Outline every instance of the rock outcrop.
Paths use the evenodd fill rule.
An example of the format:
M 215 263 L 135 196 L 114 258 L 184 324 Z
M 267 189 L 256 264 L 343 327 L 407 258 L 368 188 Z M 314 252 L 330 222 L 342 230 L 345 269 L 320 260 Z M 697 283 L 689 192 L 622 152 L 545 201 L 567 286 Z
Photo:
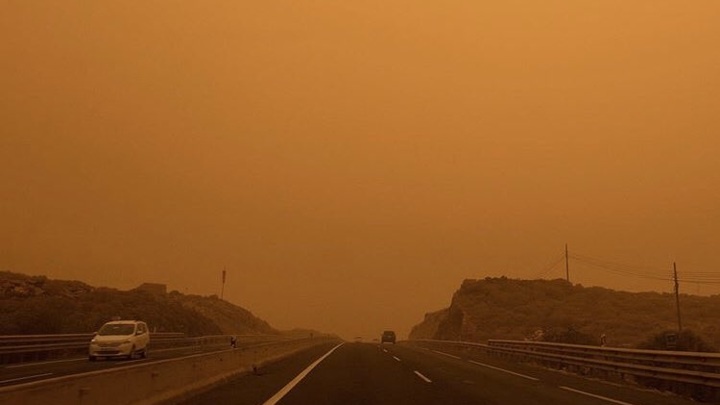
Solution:
M 412 329 L 409 339 L 426 339 L 457 340 L 481 342 L 491 339 L 529 339 L 586 344 L 599 344 L 603 333 L 609 346 L 635 346 L 654 334 L 677 329 L 675 298 L 673 294 L 649 292 L 633 293 L 572 284 L 564 280 L 515 280 L 502 277 L 477 280 L 465 280 L 453 296 L 448 308 L 426 314 L 424 320 Z M 720 296 L 704 297 L 684 295 L 680 297 L 684 328 L 691 329 L 716 347 L 720 347 L 720 314 L 715 309 L 720 307 Z
M 87 333 L 94 331 L 111 318 L 138 319 L 146 321 L 152 331 L 165 332 L 183 332 L 189 335 L 238 334 L 276 334 L 280 333 L 263 320 L 256 317 L 248 310 L 213 296 L 209 297 L 182 294 L 178 292 L 164 293 L 164 287 L 152 285 L 125 291 L 101 287 L 93 287 L 78 281 L 52 280 L 42 276 L 32 276 L 9 272 L 0 272 L 0 334 L 10 335 L 21 334 Z

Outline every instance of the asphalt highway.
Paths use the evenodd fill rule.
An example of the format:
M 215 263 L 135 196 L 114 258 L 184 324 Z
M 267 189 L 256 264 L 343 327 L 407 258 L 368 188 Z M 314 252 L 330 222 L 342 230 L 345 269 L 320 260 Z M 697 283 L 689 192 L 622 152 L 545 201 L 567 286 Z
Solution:
M 428 350 L 404 344 L 384 345 L 361 343 L 346 343 L 338 346 L 333 344 L 310 349 L 259 370 L 256 374 L 241 376 L 184 401 L 182 405 L 223 404 L 281 405 L 332 404 L 378 404 L 462 404 L 505 405 L 512 404 L 535 405 L 689 405 L 695 402 L 675 396 L 621 384 L 600 381 L 476 353 L 471 355 Z

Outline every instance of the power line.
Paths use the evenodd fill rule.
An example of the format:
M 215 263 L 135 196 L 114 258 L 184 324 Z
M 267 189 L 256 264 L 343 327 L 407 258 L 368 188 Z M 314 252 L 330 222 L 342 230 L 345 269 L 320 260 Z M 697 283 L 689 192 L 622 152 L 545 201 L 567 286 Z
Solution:
M 696 284 L 702 284 L 707 285 L 716 284 L 720 284 L 720 280 L 717 279 L 713 280 L 700 280 L 683 278 L 679 278 L 679 281 L 687 283 Z
M 577 254 L 572 254 L 571 257 L 578 261 L 594 267 L 607 270 L 616 274 L 639 277 L 640 278 L 666 280 L 670 280 L 670 273 L 667 277 L 663 277 L 657 274 L 663 272 L 667 272 L 667 270 L 654 267 L 646 266 L 630 265 L 613 261 Z
M 570 258 L 593 267 L 616 275 L 627 276 L 660 281 L 671 281 L 675 280 L 675 276 L 671 270 L 650 266 L 632 265 L 575 253 L 571 253 Z M 709 271 L 689 271 L 677 276 L 677 281 L 694 284 L 720 284 L 720 273 Z M 668 274 L 666 276 L 659 275 L 662 273 Z
M 668 269 L 651 266 L 632 265 L 615 261 L 593 257 L 576 253 L 572 253 L 571 255 L 574 259 L 578 260 L 615 268 L 624 270 L 629 271 L 643 272 L 645 274 L 653 274 L 657 272 L 664 272 Z
M 544 277 L 549 273 L 559 264 L 565 259 L 565 252 L 561 253 L 551 261 L 549 265 L 545 266 L 537 275 L 532 278 L 536 279 L 539 279 Z

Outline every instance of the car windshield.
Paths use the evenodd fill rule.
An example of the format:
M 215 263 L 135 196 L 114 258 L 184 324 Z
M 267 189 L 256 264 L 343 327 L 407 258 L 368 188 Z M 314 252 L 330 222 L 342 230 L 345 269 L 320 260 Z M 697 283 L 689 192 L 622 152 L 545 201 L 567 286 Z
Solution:
M 107 336 L 130 335 L 134 333 L 135 329 L 134 324 L 106 324 L 99 330 L 98 335 Z

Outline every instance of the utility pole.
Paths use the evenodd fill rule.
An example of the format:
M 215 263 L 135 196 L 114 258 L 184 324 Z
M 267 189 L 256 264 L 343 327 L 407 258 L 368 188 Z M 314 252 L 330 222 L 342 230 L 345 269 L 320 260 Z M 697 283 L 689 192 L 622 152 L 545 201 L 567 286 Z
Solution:
M 226 278 L 226 272 L 225 267 L 222 272 L 222 283 L 220 299 L 223 300 L 224 293 L 224 289 Z
M 565 261 L 566 267 L 566 279 L 569 283 L 570 282 L 569 273 L 569 263 L 568 246 L 566 242 L 565 247 Z
M 678 332 L 682 332 L 682 327 L 680 310 L 679 291 L 679 285 L 677 271 L 676 264 L 677 263 L 673 262 L 674 282 L 675 290 L 676 304 L 678 324 Z

